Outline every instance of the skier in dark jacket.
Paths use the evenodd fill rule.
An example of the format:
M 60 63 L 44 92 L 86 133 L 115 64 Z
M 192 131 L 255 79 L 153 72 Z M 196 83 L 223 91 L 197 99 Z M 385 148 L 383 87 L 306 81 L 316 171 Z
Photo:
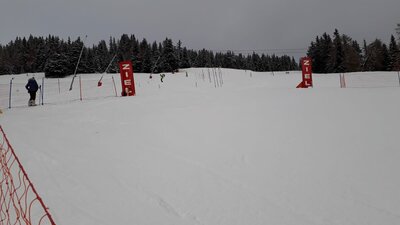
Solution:
M 25 87 L 30 95 L 29 103 L 28 104 L 29 106 L 33 106 L 36 105 L 35 101 L 36 97 L 36 93 L 39 88 L 39 87 L 34 77 L 33 77 L 29 79 L 28 82 Z

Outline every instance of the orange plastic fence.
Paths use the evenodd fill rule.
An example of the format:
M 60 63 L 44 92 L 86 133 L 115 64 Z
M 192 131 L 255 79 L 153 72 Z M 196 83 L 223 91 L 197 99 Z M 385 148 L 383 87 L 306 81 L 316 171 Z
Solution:
M 56 225 L 43 201 L 38 194 L 32 183 L 29 179 L 26 172 L 20 162 L 8 140 L 2 127 L 0 125 L 0 207 L 0 225 Z

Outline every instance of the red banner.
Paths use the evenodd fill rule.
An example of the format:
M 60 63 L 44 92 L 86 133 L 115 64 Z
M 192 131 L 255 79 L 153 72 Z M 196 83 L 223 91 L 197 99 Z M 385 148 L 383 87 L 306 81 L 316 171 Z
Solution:
M 133 67 L 131 61 L 124 61 L 119 63 L 120 72 L 121 78 L 122 91 L 121 95 L 124 96 L 134 96 L 135 94 L 135 89 L 133 73 Z
M 313 87 L 312 72 L 312 59 L 308 57 L 303 57 L 302 59 L 301 57 L 302 75 L 302 82 L 296 87 L 299 88 L 304 88 Z
M 302 71 L 303 81 L 304 85 L 306 88 L 311 87 L 313 86 L 312 73 L 312 59 L 308 57 L 305 57 L 301 59 Z

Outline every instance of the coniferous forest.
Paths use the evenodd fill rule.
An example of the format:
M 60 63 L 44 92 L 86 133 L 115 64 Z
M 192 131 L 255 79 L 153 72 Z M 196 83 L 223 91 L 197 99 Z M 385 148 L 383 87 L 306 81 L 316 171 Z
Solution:
M 55 36 L 18 38 L 4 46 L 0 44 L 0 75 L 26 73 L 45 72 L 46 77 L 64 77 L 75 73 L 101 73 L 105 72 L 112 73 L 118 72 L 118 61 L 131 60 L 134 68 L 134 72 L 152 73 L 169 72 L 177 72 L 180 68 L 199 67 L 217 67 L 252 70 L 257 71 L 277 71 L 298 70 L 299 66 L 294 58 L 286 55 L 282 56 L 259 54 L 255 53 L 249 54 L 236 54 L 232 51 L 221 53 L 208 50 L 190 50 L 182 46 L 181 40 L 174 44 L 172 40 L 167 38 L 161 43 L 154 42 L 150 43 L 145 39 L 140 41 L 133 35 L 124 34 L 118 39 L 110 37 L 107 43 L 103 40 L 91 47 L 86 47 L 81 38 L 64 40 Z M 365 71 L 400 71 L 400 44 L 393 34 L 390 38 L 389 46 L 377 39 L 370 43 L 364 41 L 361 45 L 350 37 L 335 30 L 332 37 L 326 33 L 316 37 L 315 41 L 312 41 L 308 49 L 307 55 L 313 59 L 313 72 L 318 73 L 335 73 Z M 396 30 L 400 40 L 400 23 Z M 80 57 L 79 67 L 75 67 Z
M 0 45 L 0 74 L 15 74 L 26 73 L 45 72 L 46 77 L 64 77 L 75 73 L 101 73 L 105 72 L 112 73 L 118 72 L 118 66 L 117 62 L 125 60 L 131 60 L 133 64 L 134 72 L 141 72 L 145 73 L 176 72 L 181 68 L 198 67 L 217 67 L 241 69 L 246 69 L 256 71 L 273 71 L 298 70 L 298 65 L 293 57 L 285 56 L 251 54 L 247 55 L 239 54 L 235 54 L 231 51 L 224 53 L 215 53 L 209 50 L 190 50 L 182 46 L 181 40 L 174 44 L 172 40 L 167 38 L 161 43 L 154 42 L 150 43 L 145 39 L 140 41 L 133 35 L 129 35 L 123 34 L 118 40 L 111 37 L 107 42 L 103 40 L 91 47 L 86 47 L 83 40 L 79 38 L 73 41 L 68 38 L 66 41 L 55 36 L 22 38 L 18 37 L 15 40 L 4 46 Z M 80 62 L 78 68 L 76 68 L 77 63 L 80 56 L 81 56 Z
M 315 41 L 312 42 L 308 50 L 308 54 L 313 60 L 313 71 L 316 73 L 340 73 L 347 72 L 370 71 L 396 71 L 400 70 L 400 50 L 399 41 L 392 35 L 390 38 L 388 47 L 385 43 L 378 39 L 377 39 L 368 44 L 364 39 L 362 46 L 356 41 L 344 34 L 340 34 L 337 28 L 334 32 L 332 37 L 326 33 L 316 37 Z M 397 30 L 398 39 L 400 39 L 400 24 L 398 24 Z

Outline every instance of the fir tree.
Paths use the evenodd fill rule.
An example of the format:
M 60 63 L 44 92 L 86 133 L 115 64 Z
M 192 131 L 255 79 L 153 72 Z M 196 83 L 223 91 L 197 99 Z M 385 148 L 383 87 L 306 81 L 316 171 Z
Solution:
M 361 51 L 357 42 L 352 40 L 351 38 L 346 35 L 342 35 L 343 46 L 344 56 L 343 67 L 345 72 L 352 72 L 359 71 L 361 67 L 361 60 L 360 51 Z
M 389 61 L 388 70 L 398 70 L 398 68 L 400 64 L 400 51 L 399 47 L 396 42 L 395 38 L 392 34 L 390 41 L 389 48 Z
M 49 59 L 45 67 L 45 77 L 52 78 L 61 78 L 66 76 L 70 74 L 69 63 L 69 61 L 66 55 L 62 53 L 54 53 Z
M 163 71 L 168 72 L 177 72 L 177 71 L 179 67 L 177 58 L 175 54 L 173 44 L 171 39 L 166 38 L 163 44 L 162 59 Z
M 81 73 L 85 71 L 84 70 L 79 68 L 81 68 L 85 65 L 79 62 L 79 66 L 78 64 L 79 58 L 81 54 L 81 52 L 84 48 L 84 43 L 80 40 L 79 36 L 78 39 L 75 41 L 71 43 L 69 39 L 67 44 L 63 44 L 65 43 L 61 43 L 60 50 L 57 52 L 60 54 L 66 54 L 67 60 L 68 58 L 67 73 L 70 74 L 74 74 L 76 68 L 78 65 L 78 68 L 77 73 Z
M 365 65 L 365 69 L 368 71 L 385 71 L 387 63 L 385 57 L 385 52 L 387 52 L 387 47 L 378 39 L 376 39 L 376 40 L 367 46 L 366 47 L 368 56 Z
M 133 55 L 132 52 L 132 43 L 128 35 L 127 34 L 123 34 L 120 39 L 118 47 L 118 61 L 132 60 Z
M 108 65 L 110 60 L 111 60 L 112 56 L 110 56 L 109 51 L 109 50 L 105 41 L 103 40 L 101 41 L 100 41 L 98 45 L 93 48 L 94 52 L 93 61 L 94 59 L 94 68 L 95 72 L 99 73 L 106 72 L 105 70 Z
M 337 29 L 335 29 L 333 43 L 333 54 L 332 52 L 333 57 L 331 57 L 330 64 L 332 67 L 333 72 L 341 73 L 346 71 L 343 64 L 345 59 L 344 58 L 344 51 L 342 41 L 342 39 Z
M 188 51 L 185 46 L 182 51 L 182 55 L 180 63 L 180 68 L 188 68 L 190 67 L 190 63 L 188 53 Z
M 109 42 L 109 49 L 110 61 L 114 58 L 114 60 L 112 61 L 110 66 L 108 70 L 109 73 L 114 73 L 118 72 L 118 65 L 117 60 L 119 51 L 118 50 L 118 46 L 116 42 L 115 38 L 110 37 Z M 115 56 L 115 58 L 113 57 Z

